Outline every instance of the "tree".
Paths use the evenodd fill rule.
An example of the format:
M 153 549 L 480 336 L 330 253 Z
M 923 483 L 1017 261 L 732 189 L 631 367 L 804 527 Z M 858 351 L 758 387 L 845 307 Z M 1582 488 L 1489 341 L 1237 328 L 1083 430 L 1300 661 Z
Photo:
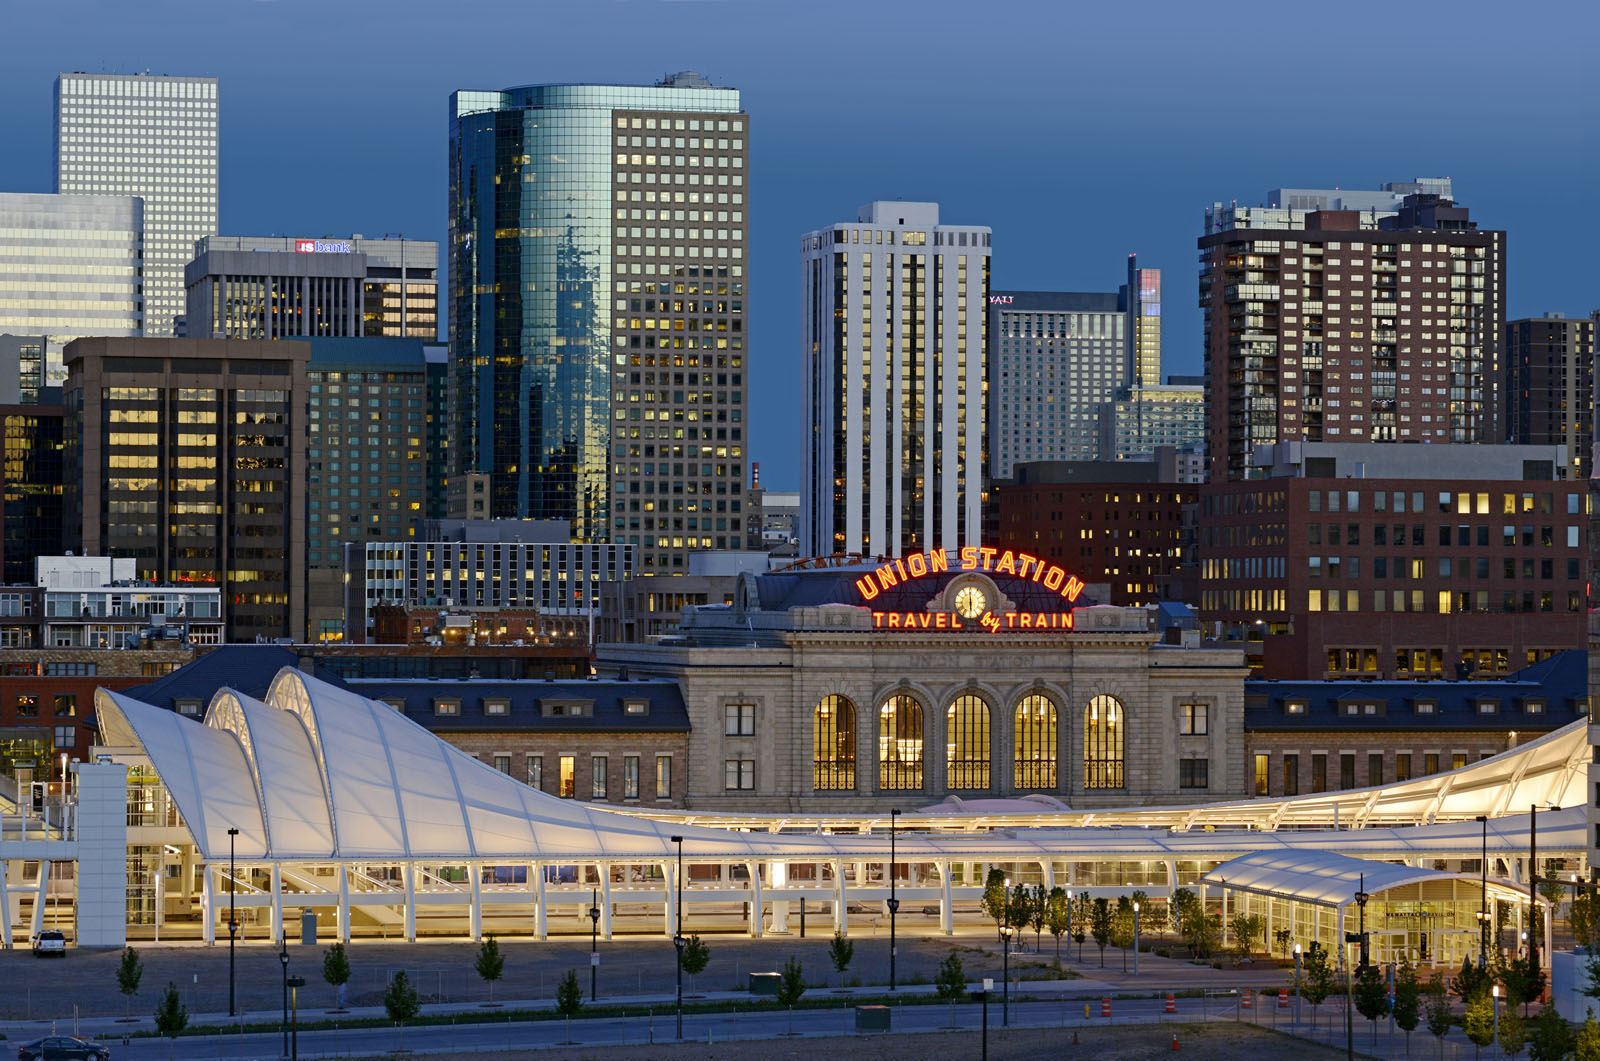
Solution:
M 1594 1011 L 1590 1008 L 1584 1024 L 1573 1038 L 1573 1053 L 1576 1061 L 1600 1061 L 1600 1022 L 1597 1022 Z
M 322 967 L 322 975 L 325 981 L 336 989 L 336 1006 L 342 1009 L 344 1000 L 344 985 L 351 979 L 352 972 L 345 946 L 337 941 L 325 952 Z
M 1495 976 L 1487 970 L 1481 970 L 1468 958 L 1464 958 L 1460 973 L 1451 979 L 1450 988 L 1464 1003 L 1481 994 L 1487 994 Z
M 142 961 L 134 948 L 128 946 L 123 953 L 116 975 L 119 991 L 124 994 L 126 999 L 127 1013 L 131 1014 L 131 998 L 138 991 L 143 973 Z
M 1170 905 L 1170 913 L 1174 930 L 1181 938 L 1185 938 L 1185 931 L 1191 918 L 1197 916 L 1201 912 L 1199 900 L 1191 889 L 1179 888 L 1174 891 Z
M 1009 890 L 1006 906 L 1006 923 L 1015 933 L 1019 933 L 1030 924 L 1032 905 L 1029 890 L 1026 886 L 1018 886 Z
M 1039 950 L 1040 942 L 1046 921 L 1048 902 L 1048 895 L 1044 887 L 1041 883 L 1028 891 L 1028 924 L 1035 932 L 1036 939 L 1035 952 Z
M 395 974 L 385 989 L 383 1001 L 387 1015 L 400 1029 L 400 1041 L 403 1046 L 403 1029 L 406 1022 L 416 1017 L 420 1010 L 420 999 L 403 968 Z
M 1061 937 L 1070 931 L 1069 912 L 1069 902 L 1065 890 L 1059 886 L 1051 889 L 1046 902 L 1045 923 L 1055 939 L 1056 961 L 1059 970 L 1060 960 L 1060 945 Z
M 1209 957 L 1221 938 L 1222 925 L 1220 914 L 1209 914 L 1197 909 L 1183 920 L 1182 935 L 1195 957 Z
M 1527 1041 L 1526 1023 L 1515 1007 L 1508 1005 L 1499 1020 L 1498 1041 L 1503 1054 L 1514 1059 L 1520 1054 Z
M 1353 1001 L 1357 1011 L 1371 1024 L 1373 1044 L 1376 1040 L 1376 1021 L 1389 1013 L 1386 982 L 1376 966 L 1370 964 L 1361 968 L 1353 988 L 1354 997 Z
M 1088 924 L 1089 900 L 1085 894 L 1072 906 L 1072 938 L 1078 945 L 1078 962 L 1083 962 L 1082 949 L 1087 936 L 1086 930 Z M 1600 984 L 1600 977 L 1596 977 L 1595 982 Z
M 1406 1051 L 1409 1056 L 1411 1034 L 1419 1024 L 1421 1015 L 1421 998 L 1422 988 L 1415 967 L 1407 960 L 1401 960 L 1396 971 L 1393 1011 L 1395 1024 L 1406 1034 Z
M 1569 924 L 1577 945 L 1592 949 L 1595 939 L 1596 929 L 1600 924 L 1600 894 L 1585 889 L 1569 906 Z
M 1234 915 L 1230 922 L 1230 926 L 1235 938 L 1235 944 L 1241 957 L 1248 957 L 1251 952 L 1251 948 L 1256 939 L 1265 933 L 1265 919 L 1259 914 L 1240 914 Z
M 840 975 L 840 987 L 844 988 L 844 974 L 853 959 L 854 948 L 852 940 L 840 933 L 835 933 L 829 948 L 829 956 L 834 968 Z
M 1292 940 L 1292 930 L 1288 928 L 1283 928 L 1273 931 L 1273 940 L 1277 947 L 1281 957 L 1287 958 Z
M 1464 1016 L 1464 1028 L 1467 1038 L 1476 1046 L 1478 1053 L 1474 1056 L 1481 1056 L 1481 1048 L 1491 1044 L 1494 1039 L 1494 1006 L 1492 998 L 1486 993 L 1473 996 L 1467 1001 Z
M 1497 962 L 1496 969 L 1497 978 L 1504 988 L 1509 1008 L 1517 1004 L 1522 1005 L 1522 1014 L 1526 1015 L 1527 1005 L 1541 996 L 1544 988 L 1546 976 L 1542 968 L 1534 962 L 1531 954 L 1513 956 L 1509 961 Z
M 1127 896 L 1118 896 L 1113 917 L 1111 943 L 1122 950 L 1123 964 L 1123 971 L 1127 972 L 1127 963 L 1128 949 L 1133 945 L 1134 927 L 1134 916 L 1131 902 Z
M 1100 965 L 1104 968 L 1104 951 L 1111 939 L 1113 924 L 1113 917 L 1109 901 L 1102 897 L 1093 900 L 1089 918 L 1092 937 L 1100 950 Z
M 1426 1012 L 1428 1031 L 1438 1039 L 1440 1055 L 1443 1056 L 1443 1041 L 1453 1025 L 1453 1021 L 1447 987 L 1442 977 L 1436 972 L 1430 979 L 1427 989 L 1429 998 Z
M 1574 1051 L 1574 1036 L 1565 1019 L 1560 1016 L 1554 1006 L 1545 1006 L 1534 1020 L 1530 1022 L 1530 1033 L 1528 1037 L 1530 1061 L 1563 1061 Z
M 950 1004 L 951 1025 L 955 1026 L 954 1003 L 962 997 L 966 990 L 966 982 L 962 963 L 958 955 L 952 951 L 941 963 L 933 981 L 937 996 Z
M 996 922 L 997 930 L 997 941 L 1004 941 L 1002 929 L 1007 920 L 1008 908 L 1008 892 L 1004 871 L 996 867 L 989 870 L 986 879 L 982 902 L 984 912 Z
M 490 1002 L 493 1002 L 494 983 L 503 975 L 505 960 L 499 949 L 497 942 L 491 934 L 481 942 L 474 966 L 477 973 L 489 986 Z
M 1314 941 L 1304 954 L 1300 994 L 1314 1009 L 1314 1026 L 1320 1013 L 1320 1006 L 1332 991 L 1334 980 L 1334 973 L 1327 950 L 1318 942 Z
M 779 1004 L 787 1007 L 789 1012 L 787 1035 L 792 1033 L 792 1011 L 794 1004 L 800 1000 L 806 990 L 801 965 L 791 954 L 781 971 L 776 998 Z
M 158 1035 L 174 1040 L 188 1025 L 188 1015 L 175 983 L 170 981 L 163 992 L 155 1012 L 155 1025 Z
M 565 1018 L 568 1044 L 572 1042 L 571 1027 L 571 1019 L 578 1015 L 583 1007 L 582 990 L 575 970 L 569 969 L 558 983 L 556 995 L 556 1012 Z
M 680 958 L 684 972 L 688 973 L 692 979 L 692 988 L 697 990 L 697 975 L 707 967 L 709 959 L 709 948 L 696 933 L 687 938 L 680 952 Z

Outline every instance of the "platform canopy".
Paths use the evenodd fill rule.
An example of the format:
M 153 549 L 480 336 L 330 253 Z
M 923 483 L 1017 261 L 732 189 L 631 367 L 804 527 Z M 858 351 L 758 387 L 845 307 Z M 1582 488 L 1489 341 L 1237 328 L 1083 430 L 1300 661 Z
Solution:
M 1201 877 L 1201 882 L 1209 886 L 1337 909 L 1350 905 L 1362 888 L 1370 897 L 1404 886 L 1433 882 L 1468 881 L 1476 888 L 1482 880 L 1478 874 L 1447 872 L 1388 862 L 1358 858 L 1324 850 L 1298 850 L 1294 851 L 1264 851 L 1243 855 L 1223 862 Z M 1492 878 L 1486 882 L 1489 893 L 1511 901 L 1528 898 L 1526 890 Z

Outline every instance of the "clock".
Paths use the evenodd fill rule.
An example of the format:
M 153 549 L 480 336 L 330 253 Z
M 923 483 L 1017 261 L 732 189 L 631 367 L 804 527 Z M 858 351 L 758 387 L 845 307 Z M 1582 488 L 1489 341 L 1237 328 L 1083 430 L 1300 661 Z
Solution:
M 987 602 L 984 592 L 978 586 L 970 585 L 960 589 L 955 596 L 954 602 L 955 610 L 963 617 L 970 619 L 978 618 L 986 612 Z

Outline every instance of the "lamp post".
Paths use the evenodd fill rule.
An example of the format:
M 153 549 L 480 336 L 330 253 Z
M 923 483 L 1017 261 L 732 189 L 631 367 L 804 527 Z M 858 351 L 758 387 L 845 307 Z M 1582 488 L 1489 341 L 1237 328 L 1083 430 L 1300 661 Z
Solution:
M 1368 965 L 1370 959 L 1368 938 L 1365 928 L 1365 907 L 1371 896 L 1364 889 L 1364 872 L 1360 876 L 1360 883 L 1354 897 L 1359 913 L 1359 960 L 1358 971 L 1364 971 Z
M 683 1037 L 682 990 L 682 957 L 685 941 L 682 932 L 683 911 L 682 906 L 682 850 L 683 836 L 675 835 L 669 838 L 677 847 L 676 898 L 676 925 L 673 941 L 677 958 L 676 999 L 676 1036 L 681 1041 Z
M 896 991 L 896 920 L 899 903 L 896 892 L 897 866 L 895 857 L 896 847 L 896 826 L 897 818 L 901 812 L 896 807 L 890 810 L 891 857 L 889 869 L 891 894 L 887 904 L 890 915 L 890 947 L 889 990 Z
M 290 958 L 287 949 L 287 934 L 285 929 L 281 943 L 280 960 L 282 969 L 283 983 L 283 1048 L 282 1055 L 287 1058 L 290 1052 L 289 1007 L 289 984 L 288 967 Z
M 1134 918 L 1134 973 L 1137 977 L 1139 971 L 1140 912 L 1140 903 L 1134 902 L 1132 906 Z
M 236 827 L 227 829 L 230 844 L 229 907 L 229 1002 L 228 1014 L 231 1017 L 236 1016 L 235 945 L 237 930 L 237 924 L 235 904 L 236 879 L 235 866 L 235 839 L 240 832 Z
M 290 1025 L 291 1029 L 290 1048 L 290 1055 L 291 1061 L 297 1061 L 298 1055 L 298 1013 L 297 994 L 298 988 L 306 984 L 305 978 L 300 976 L 288 977 L 287 983 L 291 991 L 291 1014 Z
M 1068 952 L 1070 961 L 1071 949 L 1071 940 L 1070 935 L 1072 923 L 1072 891 L 1069 889 L 1065 891 L 1066 907 L 1066 917 L 1067 931 L 1069 935 L 1069 945 Z M 1059 942 L 1058 944 L 1058 954 L 1059 952 Z
M 1536 841 L 1536 815 L 1542 806 L 1538 804 L 1531 804 L 1530 808 L 1529 907 L 1529 919 L 1527 936 L 1530 967 L 1535 970 L 1541 968 L 1538 952 L 1537 931 L 1533 921 L 1538 915 L 1538 904 L 1537 889 L 1539 880 Z M 1552 803 L 1543 804 L 1543 809 L 1556 810 L 1561 809 Z
M 597 940 L 597 928 L 601 912 L 598 906 L 597 897 L 597 889 L 592 889 L 592 903 L 588 913 L 592 923 L 591 942 L 591 1003 L 597 1000 L 597 971 L 598 965 Z
M 1302 945 L 1297 941 L 1294 946 L 1295 1009 L 1294 1021 L 1299 1024 L 1301 1017 L 1300 1005 L 1301 987 Z
M 1498 1020 L 1500 988 L 1499 984 L 1494 984 L 1490 987 L 1493 999 L 1493 1033 L 1494 1037 L 1498 1042 Z
M 1480 910 L 1478 914 L 1480 925 L 1480 971 L 1486 967 L 1486 953 L 1489 943 L 1489 916 L 1487 911 L 1486 894 L 1487 845 L 1486 841 L 1488 816 L 1480 815 L 1475 817 L 1482 827 L 1480 870 Z
M 1014 930 L 1010 922 L 1011 881 L 1007 877 L 1004 882 L 1005 908 L 1005 922 L 1002 928 L 1003 954 L 1003 1027 L 1009 1027 L 1009 961 L 1010 943 Z

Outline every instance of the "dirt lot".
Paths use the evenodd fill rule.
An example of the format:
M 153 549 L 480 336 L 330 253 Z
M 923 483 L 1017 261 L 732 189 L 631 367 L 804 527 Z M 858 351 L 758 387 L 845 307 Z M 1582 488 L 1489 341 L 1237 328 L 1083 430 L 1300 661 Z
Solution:
M 1210 1061 L 1255 1061 L 1276 1051 L 1292 1050 L 1297 1061 L 1334 1061 L 1344 1053 L 1289 1038 L 1268 1030 L 1231 1023 L 1199 1026 L 1191 1025 L 1082 1029 L 1074 1046 L 1072 1031 L 1048 1030 L 990 1031 L 989 1056 L 997 1061 L 1056 1061 L 1064 1056 L 1093 1058 L 1097 1061 L 1127 1061 L 1172 1057 L 1172 1034 L 1177 1033 L 1183 1058 Z M 538 1057 L 574 1061 L 809 1061 L 822 1057 L 848 1057 L 852 1061 L 901 1061 L 911 1057 L 976 1058 L 980 1053 L 979 1033 L 959 1033 L 742 1041 L 708 1047 L 702 1043 L 541 1051 Z M 445 1061 L 507 1061 L 529 1057 L 527 1051 L 428 1056 Z

